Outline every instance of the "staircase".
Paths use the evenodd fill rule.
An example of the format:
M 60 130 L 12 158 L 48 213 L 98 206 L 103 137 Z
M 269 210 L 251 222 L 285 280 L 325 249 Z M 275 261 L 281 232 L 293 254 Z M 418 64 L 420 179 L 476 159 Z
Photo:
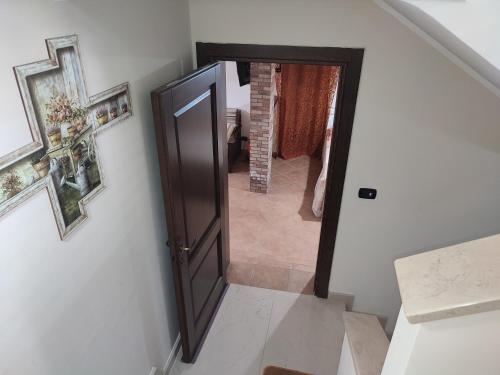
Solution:
M 338 370 L 338 375 L 380 375 L 384 364 L 389 345 L 389 341 L 377 317 L 373 315 L 350 312 L 345 311 L 343 315 L 345 329 L 345 333 Z
M 500 360 L 497 355 L 500 344 L 500 234 L 396 260 L 395 266 L 402 302 L 402 307 L 390 346 L 377 318 L 365 314 L 345 313 L 344 318 L 346 334 L 337 375 L 468 375 L 473 374 L 492 375 L 500 374 Z

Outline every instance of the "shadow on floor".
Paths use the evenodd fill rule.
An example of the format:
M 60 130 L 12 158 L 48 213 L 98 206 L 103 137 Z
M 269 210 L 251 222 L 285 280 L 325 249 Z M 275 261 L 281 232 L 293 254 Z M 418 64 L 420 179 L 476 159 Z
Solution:
M 337 372 L 344 332 L 344 327 L 342 315 L 345 310 L 345 301 L 335 296 L 327 300 L 284 292 L 231 284 L 195 364 L 185 364 L 176 359 L 172 375 L 232 374 L 237 375 L 261 375 L 264 368 L 268 366 L 277 366 L 296 370 L 317 375 L 331 375 Z

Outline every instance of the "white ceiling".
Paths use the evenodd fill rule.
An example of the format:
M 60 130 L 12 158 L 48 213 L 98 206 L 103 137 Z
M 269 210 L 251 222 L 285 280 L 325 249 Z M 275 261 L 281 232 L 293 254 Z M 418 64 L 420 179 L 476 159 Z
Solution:
M 377 3 L 414 29 L 428 38 L 437 46 L 462 67 L 500 96 L 500 0 L 374 0 Z

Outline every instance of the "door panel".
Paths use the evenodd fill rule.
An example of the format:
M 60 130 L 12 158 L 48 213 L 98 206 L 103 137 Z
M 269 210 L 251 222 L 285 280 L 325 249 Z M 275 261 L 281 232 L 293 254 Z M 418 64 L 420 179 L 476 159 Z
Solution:
M 182 342 L 184 362 L 192 362 L 199 350 L 227 286 L 226 271 L 228 262 L 227 162 L 224 156 L 227 149 L 225 111 L 225 73 L 223 64 L 216 64 L 200 70 L 181 80 L 159 88 L 151 93 L 155 118 L 156 136 L 169 238 L 168 244 L 170 248 Z
M 216 194 L 216 185 L 215 162 L 217 156 L 214 151 L 214 129 L 216 138 L 216 128 L 212 129 L 212 107 L 210 91 L 207 91 L 175 113 L 175 126 L 178 140 L 179 160 L 183 190 L 186 218 L 186 245 L 193 248 L 216 218 L 218 201 Z
M 192 283 L 193 305 L 194 319 L 196 321 L 212 290 L 216 285 L 220 273 L 219 260 L 219 253 L 220 245 L 217 237 L 210 247 L 204 258 L 200 263 L 199 267 L 195 272 L 193 276 Z

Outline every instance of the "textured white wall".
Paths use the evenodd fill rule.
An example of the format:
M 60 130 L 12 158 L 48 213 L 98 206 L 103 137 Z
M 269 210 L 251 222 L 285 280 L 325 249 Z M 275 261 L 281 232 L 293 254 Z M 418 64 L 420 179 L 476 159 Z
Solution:
M 471 75 L 500 97 L 500 46 L 495 37 L 500 34 L 500 24 L 498 20 L 500 16 L 500 3 L 496 0 L 373 0 L 407 24 L 445 53 Z
M 43 191 L 0 220 L 0 319 L 2 326 L 0 337 L 0 374 L 51 375 L 81 374 L 138 375 L 148 374 L 153 365 L 161 367 L 167 358 L 178 332 L 173 285 L 166 245 L 166 235 L 150 101 L 150 89 L 180 76 L 182 66 L 192 66 L 188 4 L 180 0 L 109 0 L 35 1 L 2 1 L 0 16 L 0 43 L 2 47 L 0 63 L 0 111 L 2 118 L 0 125 L 1 152 L 10 151 L 27 140 L 27 125 L 12 66 L 48 58 L 44 38 L 77 33 L 79 37 L 89 94 L 93 94 L 125 81 L 130 81 L 134 116 L 101 134 L 97 139 L 106 189 L 88 205 L 90 219 L 65 242 L 60 241 L 47 194 Z
M 236 62 L 228 61 L 226 64 L 226 84 L 227 108 L 239 108 L 241 112 L 242 134 L 243 135 L 248 137 L 250 124 L 250 84 L 242 86 L 239 85 L 238 75 L 237 73 Z
M 354 361 L 350 347 L 350 346 L 346 333 L 344 336 L 339 364 L 337 372 L 337 375 L 356 375 L 356 369 L 354 363 Z
M 419 324 L 410 324 L 406 318 L 403 309 L 401 310 L 382 372 L 382 375 L 466 375 L 474 374 L 495 375 L 500 373 L 500 362 L 498 358 L 498 349 L 500 342 L 500 311 L 492 311 L 445 319 Z
M 400 303 L 393 263 L 396 258 L 500 231 L 500 99 L 402 24 L 369 0 L 253 0 L 190 0 L 192 41 L 227 42 L 319 46 L 364 47 L 365 54 L 340 218 L 330 290 L 355 294 L 354 310 L 388 316 L 388 330 L 394 326 Z M 357 199 L 358 188 L 364 186 L 378 188 L 379 194 L 374 202 Z
M 500 3 L 496 0 L 470 0 L 461 2 L 424 2 L 410 1 L 414 6 L 418 7 L 431 16 L 479 54 L 500 70 L 500 43 L 498 43 L 498 37 L 500 34 Z
M 381 375 L 402 375 L 406 374 L 407 367 L 415 347 L 415 343 L 421 327 L 421 324 L 410 324 L 405 315 L 403 307 L 401 307 L 397 320 L 396 328 L 395 328 L 385 360 Z M 446 370 L 443 374 L 447 374 Z

